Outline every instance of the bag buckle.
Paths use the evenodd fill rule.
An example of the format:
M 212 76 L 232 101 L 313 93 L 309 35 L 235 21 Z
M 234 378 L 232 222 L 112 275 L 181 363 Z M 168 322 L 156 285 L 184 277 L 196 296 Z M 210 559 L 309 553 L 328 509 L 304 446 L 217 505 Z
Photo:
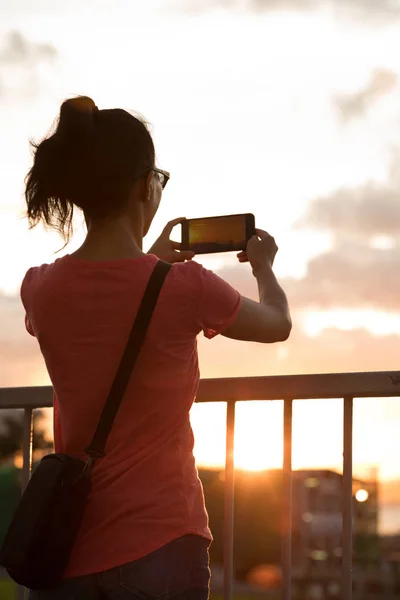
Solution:
M 89 447 L 85 448 L 85 450 L 86 454 L 87 453 L 89 457 L 95 460 L 98 459 L 105 457 L 105 453 L 103 452 L 99 452 Z
M 84 450 L 88 455 L 88 457 L 85 464 L 84 471 L 83 470 L 84 475 L 89 476 L 91 475 L 94 465 L 96 461 L 97 460 L 104 457 L 106 453 L 96 451 L 88 447 Z

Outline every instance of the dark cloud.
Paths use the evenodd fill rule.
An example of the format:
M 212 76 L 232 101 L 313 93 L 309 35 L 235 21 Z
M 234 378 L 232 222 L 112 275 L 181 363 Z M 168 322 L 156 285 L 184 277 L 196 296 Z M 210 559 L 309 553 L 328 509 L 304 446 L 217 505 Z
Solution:
M 384 69 L 378 69 L 373 72 L 365 87 L 361 90 L 352 94 L 339 95 L 334 98 L 334 103 L 340 114 L 341 119 L 345 122 L 363 116 L 371 106 L 372 106 L 381 98 L 393 90 L 396 86 L 398 82 L 398 76 L 392 71 Z

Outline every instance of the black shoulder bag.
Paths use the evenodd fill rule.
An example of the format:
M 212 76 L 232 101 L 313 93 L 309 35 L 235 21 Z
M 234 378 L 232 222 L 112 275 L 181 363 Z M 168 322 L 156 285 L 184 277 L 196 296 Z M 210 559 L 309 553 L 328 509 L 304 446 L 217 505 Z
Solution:
M 34 590 L 52 588 L 61 582 L 84 512 L 91 485 L 91 472 L 96 460 L 105 456 L 105 445 L 123 397 L 147 330 L 165 278 L 171 265 L 162 261 L 158 261 L 150 278 L 122 358 L 90 446 L 85 450 L 89 458 L 85 461 L 65 454 L 57 453 L 45 456 L 35 470 L 17 508 L 8 530 L 0 555 L 0 565 L 4 567 L 15 582 Z

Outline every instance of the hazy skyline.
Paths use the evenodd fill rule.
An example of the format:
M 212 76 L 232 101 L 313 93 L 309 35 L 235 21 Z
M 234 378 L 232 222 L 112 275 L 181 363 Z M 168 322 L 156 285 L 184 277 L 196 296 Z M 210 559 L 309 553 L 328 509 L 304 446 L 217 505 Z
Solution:
M 275 269 L 292 305 L 294 328 L 288 343 L 272 346 L 238 343 L 222 338 L 211 342 L 199 340 L 202 377 L 398 369 L 400 350 L 399 282 L 396 276 L 400 259 L 400 207 L 397 196 L 400 180 L 400 3 L 395 1 L 317 0 L 182 1 L 176 0 L 55 2 L 48 0 L 0 0 L 0 111 L 2 175 L 0 201 L 0 248 L 3 258 L 0 270 L 0 386 L 35 385 L 49 382 L 35 341 L 25 333 L 18 291 L 23 274 L 32 265 L 50 261 L 77 246 L 84 233 L 80 227 L 69 248 L 54 256 L 63 243 L 56 235 L 28 229 L 23 217 L 23 179 L 30 165 L 29 138 L 40 139 L 49 128 L 63 99 L 75 94 L 90 94 L 100 108 L 117 106 L 138 111 L 151 122 L 159 164 L 173 174 L 146 244 L 146 249 L 168 219 L 180 216 L 194 217 L 247 211 L 255 213 L 257 225 L 273 233 L 280 247 Z M 378 466 L 385 479 L 400 477 L 396 456 L 400 454 L 400 399 L 358 401 L 355 428 L 355 462 Z M 339 404 L 331 401 L 300 406 L 293 461 L 299 466 L 312 466 L 315 445 L 320 445 L 319 464 L 340 464 L 341 414 Z M 241 408 L 240 423 L 244 430 L 265 423 L 252 437 L 253 465 L 268 466 L 279 461 L 277 425 L 281 408 L 277 405 Z M 223 439 L 222 407 L 196 407 L 194 418 L 199 460 L 220 462 L 221 448 L 217 442 L 209 457 L 202 431 L 206 420 L 216 423 L 215 439 Z M 247 266 L 239 266 L 231 255 L 200 259 L 246 294 L 256 297 L 256 286 Z M 310 436 L 310 418 L 314 420 L 315 437 Z M 265 446 L 266 431 L 273 444 Z M 329 421 L 331 433 L 322 433 Z

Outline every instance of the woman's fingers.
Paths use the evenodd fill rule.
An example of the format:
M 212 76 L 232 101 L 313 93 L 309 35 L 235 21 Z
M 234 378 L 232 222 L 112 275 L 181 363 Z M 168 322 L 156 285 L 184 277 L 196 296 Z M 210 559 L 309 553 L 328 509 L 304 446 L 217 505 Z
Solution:
M 195 253 L 191 251 L 180 251 L 178 252 L 174 252 L 174 262 L 182 262 L 193 259 L 195 255 Z
M 259 239 L 264 239 L 271 236 L 264 230 L 255 228 L 255 230 L 257 237 L 261 238 Z
M 169 237 L 174 227 L 179 224 L 185 221 L 186 219 L 185 217 L 181 217 L 172 220 L 168 222 L 163 231 L 163 235 L 165 235 Z

